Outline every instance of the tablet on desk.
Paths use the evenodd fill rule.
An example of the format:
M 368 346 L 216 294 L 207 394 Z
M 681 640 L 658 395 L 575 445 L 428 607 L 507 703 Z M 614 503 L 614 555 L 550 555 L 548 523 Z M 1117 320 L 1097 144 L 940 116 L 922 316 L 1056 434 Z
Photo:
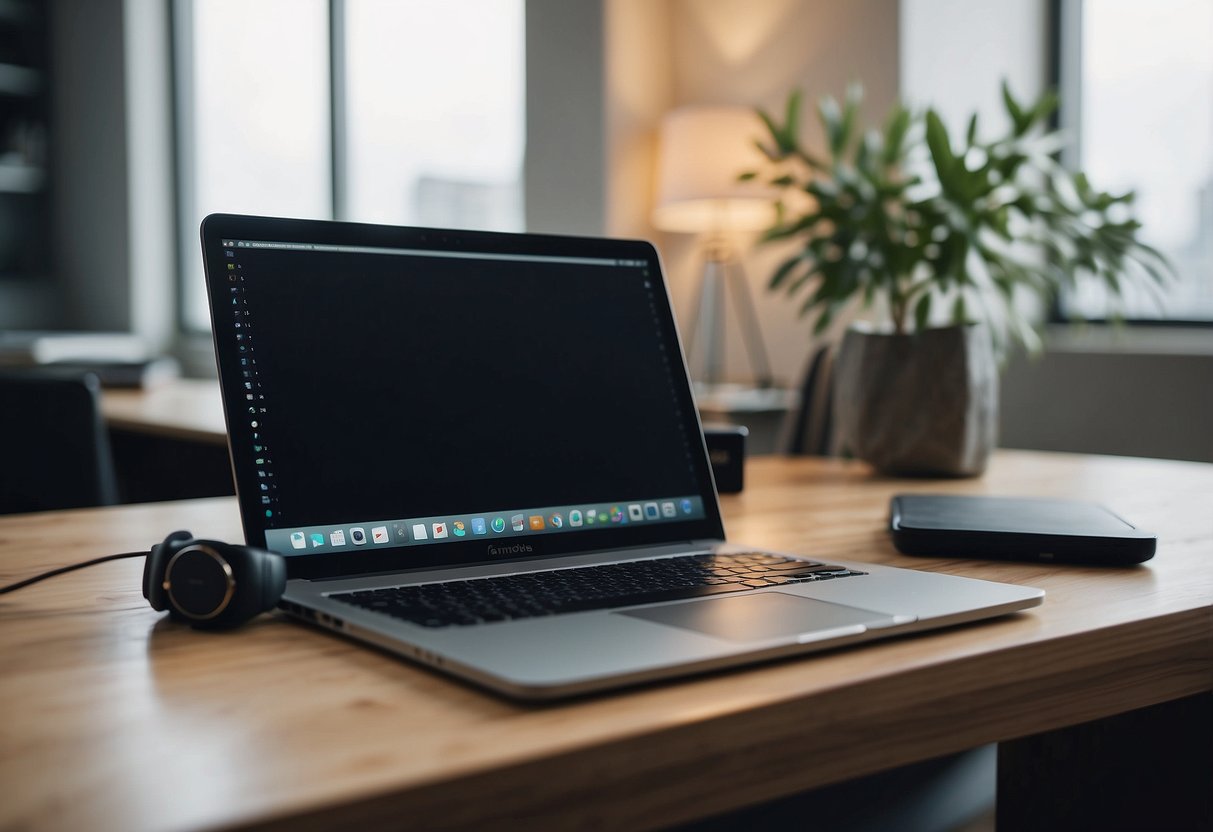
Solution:
M 896 548 L 904 554 L 1114 565 L 1136 564 L 1152 558 L 1156 548 L 1156 536 L 1135 526 L 1099 504 L 1071 500 L 1034 498 L 907 494 L 893 496 L 890 508 L 890 529 Z

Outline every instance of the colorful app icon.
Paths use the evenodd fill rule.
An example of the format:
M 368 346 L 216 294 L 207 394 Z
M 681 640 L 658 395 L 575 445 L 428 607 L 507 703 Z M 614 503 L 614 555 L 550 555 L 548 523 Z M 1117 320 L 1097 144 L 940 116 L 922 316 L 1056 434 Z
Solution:
M 310 540 L 312 548 L 320 547 L 324 545 L 324 535 L 320 533 L 312 533 L 310 536 Z
M 394 535 L 400 540 L 407 541 L 408 537 L 408 533 L 407 526 L 402 523 L 396 523 L 394 526 Z
M 657 502 L 648 502 L 644 504 L 644 510 L 645 518 L 649 520 L 654 520 L 659 518 L 660 512 Z
M 613 523 L 620 523 L 624 521 L 624 511 L 618 506 L 612 506 L 609 513 L 610 521 Z
M 569 523 L 570 527 L 580 527 L 583 523 L 583 514 L 580 510 L 574 509 L 569 511 Z
M 306 548 L 306 538 L 303 532 L 295 532 L 290 535 L 291 546 L 296 549 L 302 549 Z
M 513 531 L 518 532 L 523 531 L 525 526 L 525 516 L 522 514 L 516 514 L 511 517 L 511 526 Z
M 373 527 L 371 531 L 373 544 L 386 544 L 390 542 L 388 530 L 386 526 L 379 526 L 377 527 Z
M 681 502 L 681 508 L 684 514 L 688 514 L 692 513 L 692 501 L 689 499 L 682 499 Z
M 643 520 L 643 510 L 641 504 L 628 504 L 628 516 L 629 520 L 634 522 Z
M 413 539 L 419 541 L 428 539 L 426 524 L 420 523 L 412 525 L 412 531 Z
M 436 522 L 432 524 L 433 538 L 439 539 L 448 537 L 448 525 L 444 522 Z
M 457 537 L 464 537 L 467 533 L 467 529 L 465 523 L 461 520 L 454 520 L 451 525 L 453 533 Z
M 366 536 L 364 528 L 360 527 L 354 527 L 350 529 L 350 540 L 356 545 L 363 545 L 366 541 Z
M 346 544 L 344 530 L 339 529 L 330 533 L 329 537 L 331 546 L 343 546 Z
M 529 523 L 529 528 L 533 531 L 543 530 L 545 526 L 544 518 L 540 515 L 532 515 L 528 517 Z
M 487 531 L 485 518 L 481 517 L 476 518 L 472 518 L 471 523 L 472 531 L 474 535 L 485 535 Z
M 676 517 L 676 509 L 675 504 L 671 501 L 666 501 L 661 504 L 661 512 L 663 517 L 668 518 Z
M 558 529 L 562 528 L 563 524 L 563 517 L 558 513 L 553 513 L 548 517 L 548 522 L 553 528 Z
M 592 525 L 600 519 L 596 508 L 589 508 L 586 513 L 586 521 L 587 525 Z M 602 522 L 606 520 L 605 515 L 601 518 Z
M 491 523 L 492 530 L 496 533 L 502 533 L 505 528 L 505 521 L 503 517 L 495 517 Z

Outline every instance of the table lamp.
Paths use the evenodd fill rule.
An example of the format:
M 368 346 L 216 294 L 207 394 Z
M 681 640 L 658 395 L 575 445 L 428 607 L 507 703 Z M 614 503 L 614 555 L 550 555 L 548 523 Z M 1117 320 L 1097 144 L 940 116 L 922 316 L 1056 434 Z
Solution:
M 692 319 L 687 340 L 688 361 L 696 381 L 709 388 L 721 383 L 725 348 L 725 321 L 728 294 L 732 295 L 745 350 L 758 387 L 771 387 L 770 369 L 744 271 L 727 237 L 730 232 L 751 231 L 769 226 L 773 218 L 772 193 L 753 182 L 738 182 L 739 173 L 759 167 L 763 160 L 753 141 L 762 134 L 762 125 L 755 113 L 746 107 L 690 106 L 670 111 L 663 120 L 660 133 L 656 199 L 652 222 L 660 230 L 703 234 L 703 265 L 696 316 Z M 697 338 L 703 351 L 702 375 L 697 372 Z

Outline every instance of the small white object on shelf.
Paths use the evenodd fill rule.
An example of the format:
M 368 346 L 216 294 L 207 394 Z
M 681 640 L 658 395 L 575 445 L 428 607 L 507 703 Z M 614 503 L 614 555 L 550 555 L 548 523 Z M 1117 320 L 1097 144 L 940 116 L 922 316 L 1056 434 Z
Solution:
M 34 366 L 65 362 L 111 363 L 144 362 L 151 358 L 148 346 L 142 338 L 130 333 L 106 332 L 0 331 L 0 366 Z

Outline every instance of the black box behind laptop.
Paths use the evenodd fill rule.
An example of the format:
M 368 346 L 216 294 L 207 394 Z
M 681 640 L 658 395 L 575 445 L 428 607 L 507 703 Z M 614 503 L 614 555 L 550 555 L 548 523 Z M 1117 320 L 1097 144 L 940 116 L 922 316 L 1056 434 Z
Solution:
M 742 491 L 744 482 L 745 441 L 749 431 L 745 426 L 722 424 L 704 424 L 703 429 L 711 466 L 717 487 L 718 493 L 736 493 Z

